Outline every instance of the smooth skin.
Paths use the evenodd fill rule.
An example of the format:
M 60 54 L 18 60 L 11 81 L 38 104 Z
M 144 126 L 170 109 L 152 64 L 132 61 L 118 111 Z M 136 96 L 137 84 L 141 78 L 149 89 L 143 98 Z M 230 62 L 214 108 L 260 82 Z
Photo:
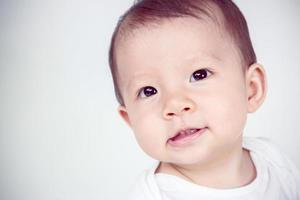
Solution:
M 146 153 L 155 159 L 161 162 L 155 173 L 165 173 L 180 177 L 184 179 L 200 185 L 216 188 L 232 188 L 246 185 L 255 179 L 256 171 L 248 150 L 242 148 L 242 135 L 248 114 L 256 111 L 265 99 L 266 91 L 266 81 L 265 72 L 262 66 L 255 63 L 247 68 L 243 64 L 240 53 L 232 39 L 225 30 L 210 19 L 202 20 L 187 17 L 162 21 L 159 25 L 151 25 L 137 29 L 117 41 L 116 60 L 118 68 L 118 78 L 120 90 L 126 106 L 119 106 L 118 111 L 127 124 L 131 127 L 140 146 Z M 204 133 L 187 145 L 176 147 L 172 146 L 168 141 L 178 131 L 185 128 L 201 128 L 205 129 Z

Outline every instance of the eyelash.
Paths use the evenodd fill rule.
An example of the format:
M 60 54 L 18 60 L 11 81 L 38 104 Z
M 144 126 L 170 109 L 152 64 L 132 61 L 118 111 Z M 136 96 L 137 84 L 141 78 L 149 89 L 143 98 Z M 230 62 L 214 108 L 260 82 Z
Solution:
M 194 82 L 205 79 L 213 74 L 214 73 L 210 70 L 205 68 L 204 69 L 200 69 L 195 71 L 196 72 L 193 72 L 190 78 L 190 82 Z M 142 87 L 138 92 L 138 95 L 137 96 L 141 98 L 146 98 L 152 96 L 157 93 L 157 91 L 154 87 L 150 86 L 144 86 L 146 87 Z M 195 80 L 196 79 L 192 76 L 197 72 L 201 72 L 199 71 L 203 72 L 207 73 L 206 74 L 204 78 L 199 78 L 201 79 Z M 144 89 L 154 89 L 154 94 L 147 96 L 145 95 L 144 91 L 146 90 Z M 192 77 L 194 80 L 195 81 L 191 81 Z M 144 92 L 144 95 L 143 97 L 141 96 Z

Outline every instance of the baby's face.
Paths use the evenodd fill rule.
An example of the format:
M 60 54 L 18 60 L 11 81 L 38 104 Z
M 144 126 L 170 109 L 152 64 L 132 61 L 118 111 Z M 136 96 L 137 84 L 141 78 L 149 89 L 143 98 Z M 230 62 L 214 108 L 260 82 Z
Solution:
M 152 157 L 160 161 L 181 164 L 188 164 L 203 163 L 213 159 L 235 148 L 241 141 L 241 135 L 246 121 L 247 111 L 247 100 L 245 76 L 241 63 L 242 63 L 237 49 L 225 32 L 211 21 L 201 21 L 190 18 L 178 18 L 163 23 L 155 27 L 141 28 L 119 42 L 116 50 L 118 71 L 119 85 L 126 107 L 120 106 L 119 110 L 122 116 L 132 128 L 138 142 L 144 151 Z M 186 132 L 179 133 L 182 129 Z

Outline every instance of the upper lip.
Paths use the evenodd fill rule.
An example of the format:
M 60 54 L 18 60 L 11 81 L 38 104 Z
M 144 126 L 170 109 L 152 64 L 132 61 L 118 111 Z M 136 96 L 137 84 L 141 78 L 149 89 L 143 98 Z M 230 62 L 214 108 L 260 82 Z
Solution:
M 177 131 L 171 136 L 168 138 L 171 139 L 173 138 L 182 132 L 191 131 L 189 130 L 194 130 L 198 131 L 207 127 L 198 128 L 196 127 L 189 127 L 185 128 L 182 128 Z

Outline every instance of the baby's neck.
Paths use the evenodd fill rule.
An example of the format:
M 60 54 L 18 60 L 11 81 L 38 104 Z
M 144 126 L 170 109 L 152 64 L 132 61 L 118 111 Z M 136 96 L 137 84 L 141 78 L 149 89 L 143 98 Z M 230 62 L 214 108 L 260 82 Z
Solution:
M 256 171 L 249 152 L 248 150 L 240 148 L 240 151 L 236 151 L 232 154 L 228 154 L 228 157 L 219 160 L 215 162 L 205 166 L 201 165 L 197 166 L 179 166 L 174 164 L 161 162 L 159 166 L 156 171 L 156 173 L 164 173 L 174 175 L 182 178 L 190 182 L 203 186 L 215 188 L 222 189 L 234 188 L 244 186 L 248 184 L 254 180 L 256 176 Z

